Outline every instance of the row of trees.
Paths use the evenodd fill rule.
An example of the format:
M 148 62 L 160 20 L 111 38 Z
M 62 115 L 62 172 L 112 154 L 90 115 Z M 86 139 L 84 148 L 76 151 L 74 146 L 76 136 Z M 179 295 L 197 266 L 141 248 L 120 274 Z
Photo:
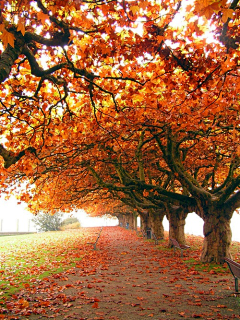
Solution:
M 44 211 L 54 213 L 60 211 L 70 211 L 80 208 L 93 211 L 97 208 L 102 212 L 139 214 L 145 227 L 151 226 L 157 235 L 161 236 L 163 215 L 168 214 L 171 235 L 184 243 L 184 226 L 187 213 L 195 211 L 204 221 L 204 242 L 201 260 L 223 262 L 224 256 L 230 256 L 229 248 L 231 241 L 230 220 L 235 209 L 240 206 L 239 175 L 240 154 L 239 139 L 239 14 L 238 1 L 234 0 L 230 3 L 223 0 L 196 1 L 191 4 L 180 1 L 140 1 L 115 0 L 91 2 L 87 0 L 71 1 L 1 1 L 1 39 L 4 46 L 0 61 L 0 116 L 2 143 L 0 149 L 2 158 L 1 177 L 1 192 L 17 192 L 20 200 L 27 202 L 32 212 Z

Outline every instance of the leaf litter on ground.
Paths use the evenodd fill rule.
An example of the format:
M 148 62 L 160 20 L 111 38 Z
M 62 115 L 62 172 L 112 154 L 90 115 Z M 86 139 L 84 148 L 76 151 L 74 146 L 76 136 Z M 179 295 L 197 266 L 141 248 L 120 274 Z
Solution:
M 168 233 L 158 246 L 153 241 L 144 239 L 135 232 L 118 227 L 104 227 L 96 250 L 86 244 L 93 241 L 99 228 L 82 228 L 78 231 L 55 232 L 28 236 L 18 239 L 16 247 L 12 242 L 15 238 L 5 240 L 5 252 L 0 238 L 0 247 L 4 263 L 1 268 L 2 279 L 0 285 L 1 294 L 0 319 L 39 319 L 43 318 L 66 319 L 94 319 L 137 320 L 142 318 L 167 319 L 239 319 L 239 313 L 240 303 L 239 298 L 234 296 L 234 288 L 233 279 L 226 266 L 200 264 L 199 257 L 203 239 L 199 237 L 187 235 L 187 242 L 192 248 L 181 258 L 179 252 L 175 252 L 168 247 Z M 239 259 L 239 243 L 232 243 L 232 254 L 235 259 Z M 15 289 L 14 294 L 9 290 L 13 285 Z

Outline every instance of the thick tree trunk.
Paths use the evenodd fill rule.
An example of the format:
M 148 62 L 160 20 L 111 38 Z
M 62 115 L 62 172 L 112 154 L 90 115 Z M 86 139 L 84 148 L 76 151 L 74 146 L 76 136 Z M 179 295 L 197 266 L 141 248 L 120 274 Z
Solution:
M 183 208 L 179 207 L 177 208 L 170 208 L 168 213 L 167 217 L 169 221 L 169 239 L 171 238 L 176 239 L 179 243 L 184 244 L 186 244 L 184 229 L 185 225 L 185 220 L 187 216 L 188 213 Z M 170 240 L 169 241 L 169 245 L 172 246 L 172 244 Z
M 119 221 L 119 225 L 122 227 L 126 228 L 127 222 L 128 224 L 128 218 L 126 214 L 120 214 L 118 217 Z
M 152 231 L 156 236 L 158 239 L 163 238 L 164 238 L 164 230 L 162 222 L 165 214 L 166 214 L 166 210 L 165 209 L 161 209 L 159 210 L 154 210 L 156 211 L 151 210 L 149 214 L 151 227 Z
M 119 222 L 119 226 L 123 227 L 124 225 L 124 216 L 121 214 L 119 214 L 118 217 Z
M 232 234 L 230 226 L 230 222 L 231 220 L 221 215 L 216 214 L 212 214 L 204 217 L 204 225 L 203 229 L 204 237 L 203 247 L 201 255 L 201 262 L 207 262 L 224 263 L 224 257 L 231 257 L 230 250 L 229 252 L 231 242 Z
M 135 230 L 137 229 L 137 218 L 135 213 L 129 213 L 128 217 L 129 227 L 130 229 Z
M 140 213 L 141 225 L 141 229 L 145 231 L 150 228 L 151 228 L 151 223 L 150 219 L 149 214 L 148 212 L 144 213 Z
M 135 213 L 133 213 L 133 229 L 136 230 L 137 230 L 137 214 Z
M 125 215 L 125 221 L 124 226 L 126 229 L 130 229 L 130 221 L 131 223 L 130 214 L 128 213 L 126 214 Z

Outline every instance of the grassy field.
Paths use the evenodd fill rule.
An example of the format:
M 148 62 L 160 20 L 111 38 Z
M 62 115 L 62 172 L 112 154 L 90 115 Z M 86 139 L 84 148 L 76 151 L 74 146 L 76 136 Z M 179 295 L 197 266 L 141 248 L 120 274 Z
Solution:
M 43 279 L 51 274 L 60 272 L 75 266 L 76 262 L 82 259 L 84 253 L 83 248 L 87 238 L 88 238 L 87 234 L 80 231 L 64 231 L 62 232 L 52 232 L 14 236 L 8 236 L 0 237 L 0 299 L 11 295 L 25 286 L 29 286 L 30 285 L 39 279 Z

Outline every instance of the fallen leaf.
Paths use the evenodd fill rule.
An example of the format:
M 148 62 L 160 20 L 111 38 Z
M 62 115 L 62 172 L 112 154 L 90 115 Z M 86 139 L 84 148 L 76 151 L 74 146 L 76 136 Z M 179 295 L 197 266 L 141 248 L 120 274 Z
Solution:
M 94 302 L 94 305 L 93 303 L 92 308 L 98 308 L 98 302 Z

